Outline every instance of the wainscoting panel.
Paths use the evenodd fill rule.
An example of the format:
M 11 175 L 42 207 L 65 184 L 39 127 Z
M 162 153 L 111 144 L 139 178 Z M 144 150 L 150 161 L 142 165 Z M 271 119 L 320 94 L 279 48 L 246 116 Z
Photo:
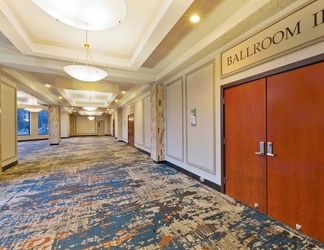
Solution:
M 214 60 L 191 72 L 186 75 L 186 123 L 187 131 L 186 160 L 188 164 L 212 173 L 215 173 L 215 112 L 214 79 Z
M 184 138 L 183 115 L 183 82 L 182 77 L 172 82 L 166 86 L 166 152 L 167 156 L 171 157 L 177 160 L 184 161 Z
M 76 126 L 75 133 L 77 135 L 92 135 L 96 134 L 96 119 L 91 121 L 92 120 L 89 120 L 87 116 L 76 116 L 75 119 L 75 128 Z
M 144 142 L 143 137 L 143 100 L 141 100 L 135 103 L 135 115 L 134 119 L 135 131 L 135 146 L 143 146 Z
M 1 87 L 1 112 L 2 110 L 1 117 L 1 142 L 2 148 L 1 146 L 2 158 L 2 165 L 3 167 L 13 162 L 17 161 L 17 131 L 16 102 L 17 104 L 16 95 L 16 87 L 2 82 Z

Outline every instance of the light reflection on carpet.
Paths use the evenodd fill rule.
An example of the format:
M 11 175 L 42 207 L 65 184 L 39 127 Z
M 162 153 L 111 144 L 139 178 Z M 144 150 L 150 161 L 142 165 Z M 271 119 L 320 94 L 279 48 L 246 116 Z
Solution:
M 153 163 L 149 156 L 110 137 L 67 138 L 59 146 L 49 146 L 47 141 L 19 143 L 19 165 L 8 170 L 0 176 L 0 249 L 210 249 L 322 249 L 323 245 L 304 236 L 299 235 L 290 229 L 224 195 L 217 192 L 189 177 L 165 165 Z

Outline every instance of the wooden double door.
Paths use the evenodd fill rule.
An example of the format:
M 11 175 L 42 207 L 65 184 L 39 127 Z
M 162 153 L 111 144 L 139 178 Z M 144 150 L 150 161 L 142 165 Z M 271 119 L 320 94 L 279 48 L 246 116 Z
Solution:
M 225 162 L 225 193 L 250 206 L 294 228 L 298 227 L 302 232 L 324 243 L 324 110 L 324 62 L 312 65 L 226 89 L 224 93 L 225 102 L 224 106 Z

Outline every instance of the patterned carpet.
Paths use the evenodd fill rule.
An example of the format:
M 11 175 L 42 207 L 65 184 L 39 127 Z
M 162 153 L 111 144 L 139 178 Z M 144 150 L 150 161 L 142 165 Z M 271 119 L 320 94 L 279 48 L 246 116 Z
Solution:
M 48 141 L 26 142 L 19 142 L 19 164 L 2 173 L 0 177 L 0 250 L 9 249 L 159 249 L 313 249 L 324 249 L 324 245 L 307 237 L 298 234 L 291 229 L 251 209 L 181 173 L 163 164 L 155 164 L 149 156 L 110 137 L 65 138 L 59 146 L 49 146 Z

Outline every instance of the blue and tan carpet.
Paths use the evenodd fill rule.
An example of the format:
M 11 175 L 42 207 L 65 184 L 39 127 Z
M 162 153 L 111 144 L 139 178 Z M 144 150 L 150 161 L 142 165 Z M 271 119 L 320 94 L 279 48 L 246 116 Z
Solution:
M 155 164 L 149 156 L 110 137 L 65 138 L 59 146 L 49 146 L 48 141 L 26 142 L 19 142 L 19 164 L 2 173 L 0 177 L 0 249 L 148 249 L 226 249 L 324 249 L 322 244 L 298 233 L 291 229 L 255 211 L 179 172 L 163 164 Z

